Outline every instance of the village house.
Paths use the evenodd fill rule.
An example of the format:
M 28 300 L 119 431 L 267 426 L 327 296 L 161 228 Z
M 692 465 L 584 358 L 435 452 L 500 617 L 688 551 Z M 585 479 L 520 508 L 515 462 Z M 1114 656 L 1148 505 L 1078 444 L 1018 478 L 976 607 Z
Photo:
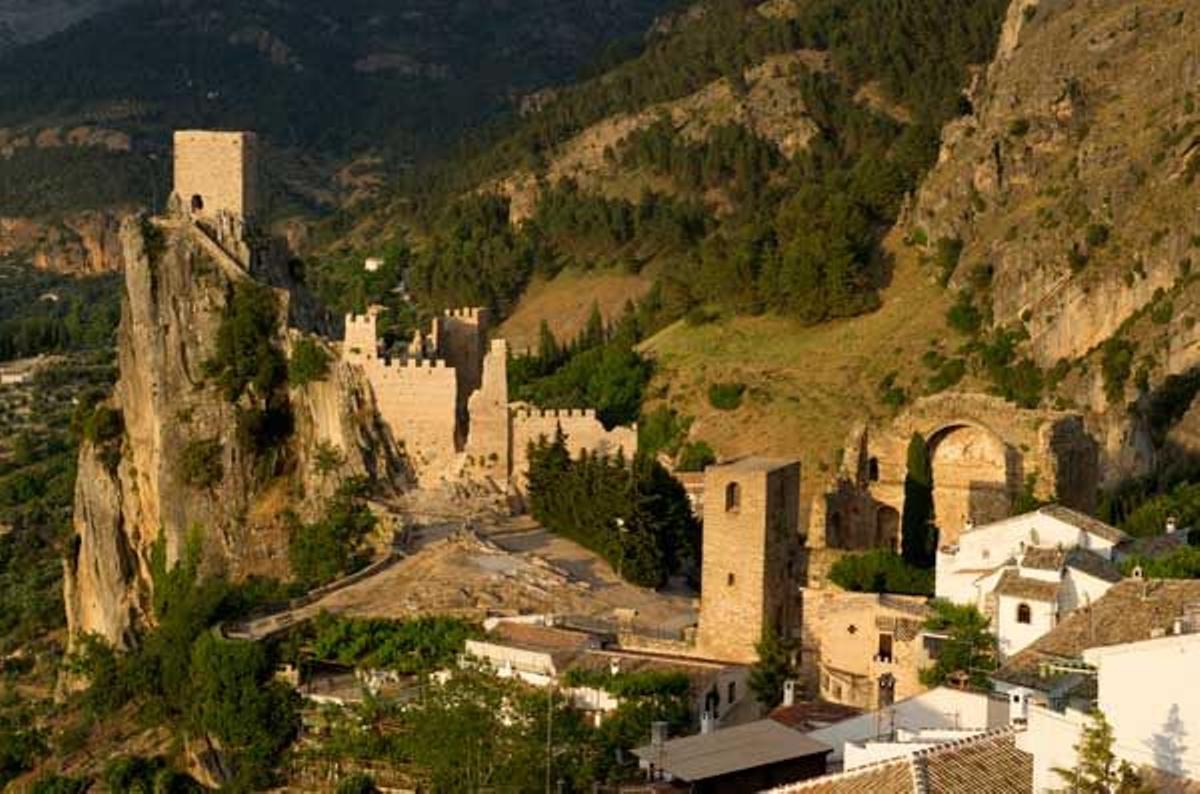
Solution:
M 556 687 L 596 726 L 621 705 L 621 699 L 606 682 L 643 674 L 679 675 L 686 677 L 695 727 L 710 730 L 752 720 L 758 716 L 758 706 L 748 686 L 749 668 L 694 658 L 681 658 L 619 648 L 615 636 L 545 625 L 554 621 L 543 616 L 495 621 L 485 637 L 466 641 L 465 657 L 487 664 L 502 678 L 517 678 L 537 687 Z
M 1027 726 L 1017 745 L 1034 756 L 1033 791 L 1041 793 L 1063 787 L 1063 780 L 1051 770 L 1073 768 L 1077 762 L 1076 747 L 1095 707 L 1102 711 L 1113 730 L 1113 749 L 1117 757 L 1141 769 L 1160 791 L 1183 791 L 1178 779 L 1200 779 L 1200 759 L 1189 738 L 1200 734 L 1200 690 L 1193 685 L 1200 658 L 1200 581 L 1128 580 L 1112 588 L 1104 598 L 1072 615 L 1051 633 L 1012 660 L 994 675 L 997 690 L 1007 694 Z
M 1051 505 L 1033 512 L 965 530 L 954 544 L 942 547 L 937 553 L 935 590 L 938 598 L 976 607 L 991 620 L 1002 656 L 1012 656 L 1054 628 L 1066 614 L 1101 597 L 1121 576 L 1115 563 L 1121 546 L 1131 540 L 1125 533 L 1100 521 L 1064 507 Z

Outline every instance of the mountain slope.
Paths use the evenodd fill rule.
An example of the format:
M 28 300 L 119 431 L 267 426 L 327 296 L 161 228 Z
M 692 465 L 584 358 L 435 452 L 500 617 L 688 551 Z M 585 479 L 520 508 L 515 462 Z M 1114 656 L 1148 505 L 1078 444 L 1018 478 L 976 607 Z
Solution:
M 60 31 L 89 17 L 115 7 L 130 0 L 0 0 L 0 53 L 7 49 L 39 40 Z

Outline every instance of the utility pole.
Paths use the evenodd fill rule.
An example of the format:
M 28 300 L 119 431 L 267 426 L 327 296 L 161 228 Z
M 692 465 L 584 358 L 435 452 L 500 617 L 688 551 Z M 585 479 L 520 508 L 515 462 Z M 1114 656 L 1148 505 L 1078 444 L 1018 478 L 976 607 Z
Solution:
M 553 710 L 553 694 L 554 696 L 553 684 L 549 684 L 548 689 L 546 752 L 545 787 L 545 794 L 553 794 L 551 785 L 552 775 L 552 732 Z

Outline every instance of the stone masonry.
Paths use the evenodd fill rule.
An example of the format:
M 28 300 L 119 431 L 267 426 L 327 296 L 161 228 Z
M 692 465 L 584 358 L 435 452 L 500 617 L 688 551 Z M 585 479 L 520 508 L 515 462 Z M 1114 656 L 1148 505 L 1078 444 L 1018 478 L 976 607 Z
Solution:
M 731 662 L 752 663 L 757 659 L 756 645 L 768 631 L 787 637 L 797 636 L 799 623 L 798 581 L 800 546 L 799 524 L 800 464 L 796 462 L 751 458 L 706 469 L 704 516 L 701 608 L 697 637 L 697 649 L 707 657 Z
M 185 210 L 193 217 L 214 220 L 224 212 L 242 220 L 252 219 L 258 211 L 258 168 L 257 137 L 251 132 L 223 132 L 190 130 L 176 132 L 174 136 L 174 190 Z
M 391 362 L 379 356 L 375 313 L 347 316 L 342 353 L 344 360 L 362 367 L 374 389 L 381 414 L 404 449 L 420 483 L 431 483 L 441 479 L 467 478 L 492 483 L 498 490 L 519 496 L 523 491 L 528 462 L 527 447 L 542 437 L 551 438 L 561 428 L 574 455 L 584 450 L 614 454 L 619 450 L 632 457 L 637 447 L 636 427 L 622 427 L 606 430 L 592 409 L 539 410 L 509 401 L 507 378 L 508 345 L 500 338 L 486 343 L 489 314 L 482 309 L 455 309 L 435 318 L 427 335 L 418 333 L 403 356 Z

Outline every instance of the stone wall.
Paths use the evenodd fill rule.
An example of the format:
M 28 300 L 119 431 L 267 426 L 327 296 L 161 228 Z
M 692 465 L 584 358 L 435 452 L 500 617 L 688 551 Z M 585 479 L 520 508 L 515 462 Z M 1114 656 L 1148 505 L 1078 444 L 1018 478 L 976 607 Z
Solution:
M 238 218 L 250 218 L 256 214 L 258 197 L 258 170 L 257 137 L 251 132 L 177 131 L 174 136 L 174 191 L 181 203 L 193 216 L 210 219 L 227 212 Z
M 799 569 L 800 536 L 799 523 L 800 463 L 749 459 L 723 466 L 713 466 L 706 470 L 704 516 L 701 608 L 697 640 L 698 649 L 705 657 L 749 664 L 757 659 L 756 645 L 767 630 L 792 637 L 800 619 L 795 582 Z
M 466 448 L 468 468 L 498 484 L 507 483 L 511 473 L 509 468 L 512 458 L 512 430 L 508 403 L 507 372 L 508 348 L 505 340 L 493 340 L 488 354 L 484 361 L 480 388 L 469 398 L 470 429 Z
M 373 389 L 380 415 L 390 428 L 395 439 L 404 450 L 419 479 L 427 482 L 449 474 L 455 461 L 457 417 L 455 408 L 456 404 L 457 382 L 455 370 L 441 360 L 389 362 L 373 358 L 360 362 Z
M 805 589 L 803 593 L 803 637 L 801 659 L 801 672 L 808 696 L 865 709 L 877 709 L 890 697 L 896 702 L 926 691 L 919 681 L 919 671 L 932 663 L 925 649 L 921 628 L 929 611 L 923 598 L 847 592 L 834 589 L 815 590 Z M 890 695 L 879 686 L 883 676 L 890 676 L 894 684 Z M 891 637 L 889 661 L 881 635 Z
M 511 468 L 513 485 L 519 491 L 523 491 L 528 470 L 528 448 L 530 443 L 537 443 L 540 438 L 552 439 L 560 427 L 567 438 L 567 445 L 573 458 L 585 451 L 614 454 L 623 449 L 626 457 L 631 460 L 637 449 L 637 426 L 622 427 L 606 430 L 593 409 L 540 410 L 514 404 L 511 408 L 512 458 Z
M 457 371 L 459 387 L 458 392 L 460 410 L 466 412 L 469 398 L 481 385 L 484 357 L 487 352 L 487 332 L 490 325 L 490 311 L 482 308 L 461 308 L 446 310 L 441 317 L 435 318 L 433 335 L 437 348 L 438 356 Z

